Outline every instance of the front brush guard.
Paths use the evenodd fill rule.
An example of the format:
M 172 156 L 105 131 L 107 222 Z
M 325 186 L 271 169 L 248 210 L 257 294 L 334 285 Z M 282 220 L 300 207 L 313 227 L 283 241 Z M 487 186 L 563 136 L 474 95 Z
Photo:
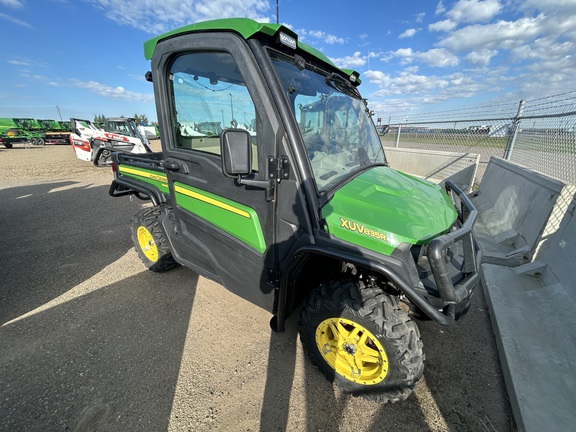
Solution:
M 427 246 L 427 255 L 437 288 L 441 299 L 449 304 L 457 304 L 470 297 L 473 289 L 480 281 L 480 275 L 479 271 L 481 258 L 481 252 L 474 237 L 472 230 L 478 216 L 478 212 L 464 192 L 447 179 L 445 185 L 446 191 L 456 205 L 454 192 L 460 201 L 460 208 L 458 212 L 458 219 L 462 226 L 458 229 L 438 237 L 431 241 Z M 449 274 L 445 258 L 448 249 L 459 241 L 463 241 L 464 261 L 462 272 L 466 277 L 459 283 L 454 285 Z

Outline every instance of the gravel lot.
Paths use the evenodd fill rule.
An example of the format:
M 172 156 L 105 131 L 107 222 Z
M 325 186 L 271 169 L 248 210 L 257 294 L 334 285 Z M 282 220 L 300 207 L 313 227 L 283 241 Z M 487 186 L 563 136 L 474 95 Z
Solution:
M 469 314 L 455 326 L 445 328 L 431 322 L 419 322 L 427 360 L 424 378 L 407 401 L 391 405 L 381 405 L 345 395 L 324 379 L 303 355 L 293 314 L 285 334 L 273 334 L 269 328 L 269 314 L 183 267 L 159 275 L 144 269 L 132 247 L 127 223 L 143 203 L 125 198 L 112 198 L 107 194 L 112 171 L 77 160 L 69 146 L 49 146 L 28 148 L 18 143 L 13 149 L 0 148 L 0 196 L 3 201 L 1 235 L 5 245 L 0 278 L 0 431 L 351 431 L 508 431 L 512 420 L 485 301 L 478 291 Z

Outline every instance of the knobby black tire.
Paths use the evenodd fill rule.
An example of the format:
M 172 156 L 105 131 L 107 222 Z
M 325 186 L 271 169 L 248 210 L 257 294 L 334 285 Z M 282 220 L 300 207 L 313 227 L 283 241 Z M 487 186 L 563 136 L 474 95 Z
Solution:
M 130 224 L 131 234 L 132 240 L 137 253 L 142 262 L 146 265 L 147 268 L 154 272 L 164 272 L 176 266 L 177 264 L 172 255 L 169 247 L 168 242 L 161 225 L 160 220 L 161 210 L 155 207 L 151 208 L 145 209 L 135 214 Z M 138 240 L 137 231 L 140 226 L 145 227 L 152 235 L 158 251 L 158 259 L 152 262 L 145 254 L 140 245 Z
M 303 346 L 311 360 L 328 379 L 338 385 L 345 391 L 357 396 L 384 403 L 405 400 L 412 392 L 423 373 L 424 361 L 423 346 L 417 326 L 400 306 L 396 297 L 385 294 L 379 289 L 359 281 L 345 280 L 322 285 L 313 291 L 303 305 L 300 315 L 300 335 Z M 371 332 L 386 351 L 388 359 L 388 372 L 385 378 L 377 384 L 367 385 L 355 382 L 337 373 L 323 357 L 316 343 L 316 329 L 327 318 L 343 318 L 353 321 Z

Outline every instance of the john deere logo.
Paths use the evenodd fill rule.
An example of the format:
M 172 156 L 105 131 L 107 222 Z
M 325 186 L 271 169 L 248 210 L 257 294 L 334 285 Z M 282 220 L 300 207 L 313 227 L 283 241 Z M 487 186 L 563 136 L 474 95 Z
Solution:
M 363 224 L 359 224 L 355 222 L 342 218 L 340 218 L 341 223 L 340 227 L 352 231 L 357 232 L 360 234 L 368 236 L 379 240 L 386 241 L 387 239 L 386 235 L 382 233 L 366 228 Z

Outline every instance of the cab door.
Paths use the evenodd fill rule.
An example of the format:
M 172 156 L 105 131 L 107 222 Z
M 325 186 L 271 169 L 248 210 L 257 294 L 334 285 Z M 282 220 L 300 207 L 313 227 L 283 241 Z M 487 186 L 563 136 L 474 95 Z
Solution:
M 274 288 L 270 281 L 275 267 L 275 204 L 269 198 L 264 188 L 243 185 L 223 174 L 220 145 L 220 137 L 223 131 L 230 129 L 241 129 L 250 134 L 252 145 L 252 178 L 264 182 L 268 175 L 268 157 L 275 157 L 279 123 L 257 66 L 246 42 L 234 34 L 212 33 L 186 36 L 161 42 L 157 48 L 153 59 L 158 75 L 153 76 L 164 148 L 165 165 L 174 212 L 173 231 L 169 237 L 177 260 L 201 274 L 222 284 L 228 289 L 268 310 L 273 310 Z

